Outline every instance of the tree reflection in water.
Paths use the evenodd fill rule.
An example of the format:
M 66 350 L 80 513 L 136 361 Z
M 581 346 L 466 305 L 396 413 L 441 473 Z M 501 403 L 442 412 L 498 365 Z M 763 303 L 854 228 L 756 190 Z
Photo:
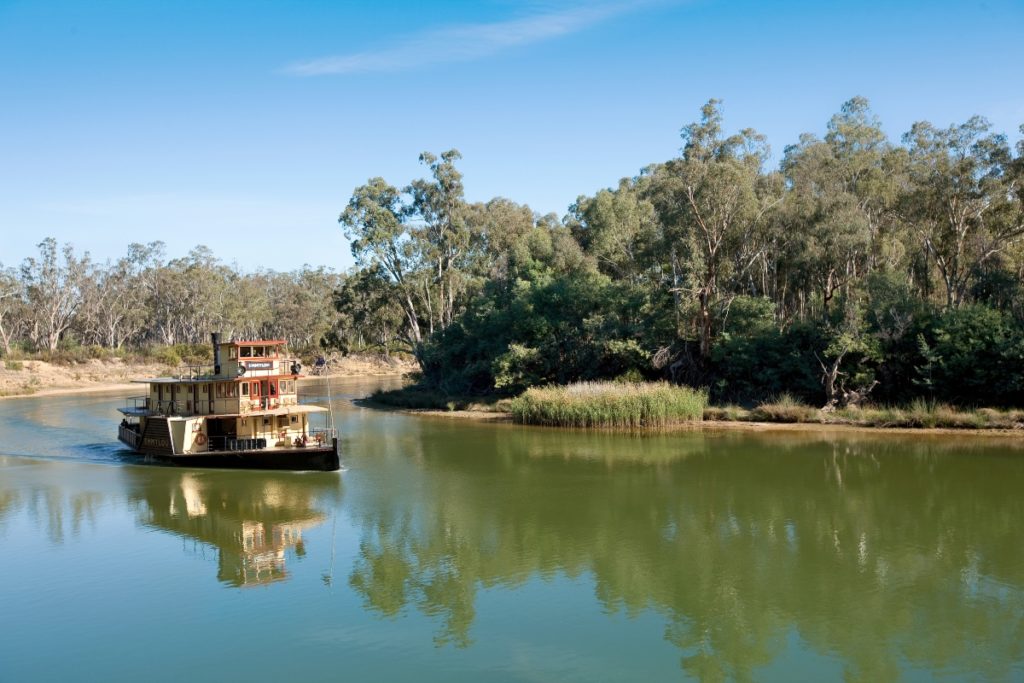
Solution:
M 1024 552 L 1019 523 L 1024 517 L 1024 459 L 1017 441 L 929 436 L 701 433 L 643 437 L 437 422 L 387 415 L 346 431 L 350 472 L 310 474 L 181 470 L 172 468 L 107 467 L 0 458 L 0 531 L 23 510 L 52 544 L 62 544 L 127 502 L 139 522 L 217 550 L 217 577 L 229 586 L 259 585 L 288 577 L 288 564 L 303 552 L 303 533 L 340 508 L 342 523 L 355 525 L 360 542 L 347 581 L 368 610 L 390 618 L 415 609 L 436 620 L 435 643 L 465 648 L 473 643 L 480 593 L 492 588 L 513 589 L 567 576 L 593 586 L 595 603 L 608 614 L 655 615 L 664 622 L 664 638 L 678 648 L 683 673 L 709 680 L 758 678 L 767 664 L 790 663 L 794 646 L 843 662 L 849 679 L 892 680 L 914 670 L 1001 680 L 1018 676 L 1024 657 Z
M 409 605 L 439 618 L 438 644 L 470 645 L 477 590 L 493 586 L 514 587 L 537 577 L 592 575 L 599 603 L 609 612 L 658 611 L 666 620 L 665 638 L 681 649 L 683 670 L 705 680 L 746 679 L 778 657 L 792 633 L 817 653 L 842 658 L 848 676 L 866 681 L 899 678 L 902 662 L 936 671 L 967 671 L 998 679 L 1024 657 L 1024 550 L 1019 523 L 1024 517 L 1024 465 L 1015 449 L 983 441 L 925 437 L 724 434 L 642 438 L 510 428 L 474 431 L 461 445 L 434 428 L 403 442 L 404 459 L 369 439 L 358 444 L 383 470 L 380 481 L 401 480 L 412 464 L 421 482 L 403 488 L 403 497 L 361 490 L 354 514 L 362 529 L 362 543 L 349 580 L 368 608 L 391 617 Z
M 25 510 L 38 528 L 45 529 L 46 537 L 52 545 L 60 545 L 69 537 L 77 537 L 86 526 L 95 527 L 98 512 L 108 497 L 102 489 L 91 489 L 86 486 L 71 490 L 63 484 L 59 475 L 61 468 L 60 464 L 44 461 L 25 461 L 14 457 L 0 456 L 0 469 L 4 474 L 0 479 L 0 531 L 2 531 L 6 520 L 17 512 Z

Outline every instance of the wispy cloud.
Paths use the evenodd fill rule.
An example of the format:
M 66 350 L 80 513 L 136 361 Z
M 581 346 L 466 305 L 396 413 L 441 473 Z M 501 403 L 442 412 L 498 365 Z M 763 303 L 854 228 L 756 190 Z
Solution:
M 313 76 L 370 72 L 393 72 L 435 64 L 470 61 L 486 57 L 507 49 L 551 39 L 575 33 L 616 16 L 654 4 L 651 0 L 626 3 L 603 4 L 582 6 L 499 22 L 457 25 L 411 36 L 398 44 L 379 50 L 331 56 L 286 66 L 281 71 L 292 76 Z

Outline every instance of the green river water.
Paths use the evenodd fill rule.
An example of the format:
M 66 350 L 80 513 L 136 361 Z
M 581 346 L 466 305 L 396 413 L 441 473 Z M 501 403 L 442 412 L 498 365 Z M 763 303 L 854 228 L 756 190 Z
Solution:
M 124 395 L 99 394 L 0 400 L 0 681 L 617 681 L 1024 680 L 1024 438 L 800 432 L 702 432 L 641 436 L 564 431 L 375 411 L 352 404 L 375 383 L 333 383 L 334 419 L 342 431 L 342 473 L 306 473 L 194 470 L 140 464 L 114 440 Z M 309 401 L 326 402 L 323 385 L 305 389 Z

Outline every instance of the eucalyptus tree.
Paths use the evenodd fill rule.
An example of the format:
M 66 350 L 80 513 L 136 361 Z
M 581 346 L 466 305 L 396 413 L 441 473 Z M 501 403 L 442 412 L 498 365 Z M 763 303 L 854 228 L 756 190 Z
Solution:
M 429 298 L 429 276 L 422 262 L 423 250 L 412 235 L 407 224 L 409 213 L 403 202 L 401 192 L 382 178 L 376 177 L 356 189 L 338 220 L 344 227 L 345 237 L 350 240 L 352 253 L 359 267 L 373 271 L 393 285 L 393 293 L 405 316 L 405 328 L 403 336 L 411 351 L 419 357 L 424 336 L 421 325 L 427 319 L 422 311 L 425 300 Z
M 428 152 L 420 154 L 420 161 L 430 169 L 431 178 L 415 180 L 401 191 L 378 177 L 355 189 L 349 203 L 339 217 L 358 265 L 385 276 L 394 286 L 394 293 L 404 311 L 407 327 L 404 337 L 413 353 L 419 356 L 424 338 L 449 326 L 464 304 L 469 282 L 468 276 L 474 256 L 475 239 L 468 220 L 470 211 L 465 201 L 461 174 L 454 164 L 461 156 L 457 150 L 448 150 L 438 157 Z
M 991 132 L 990 122 L 976 115 L 963 124 L 940 129 L 927 122 L 916 122 L 903 138 L 909 153 L 910 190 L 904 195 L 899 215 L 917 235 L 927 254 L 934 262 L 945 288 L 946 308 L 957 308 L 964 302 L 972 279 L 979 269 L 1024 234 L 1024 225 L 1019 184 L 1013 169 L 1014 161 L 1006 136 Z
M 680 262 L 682 273 L 675 274 L 675 289 L 691 296 L 696 303 L 696 325 L 701 357 L 710 357 L 714 328 L 714 312 L 719 305 L 722 286 L 743 279 L 759 257 L 758 234 L 767 213 L 778 201 L 773 184 L 764 182 L 762 167 L 769 153 L 765 138 L 751 128 L 727 137 L 723 137 L 720 101 L 711 99 L 702 109 L 701 121 L 684 126 L 682 156 L 654 169 L 652 200 L 666 231 L 672 260 Z
M 0 264 L 0 341 L 2 341 L 5 355 L 10 356 L 12 348 L 12 342 L 20 336 L 27 322 L 28 316 L 28 309 L 25 301 L 23 284 L 16 269 L 12 268 L 4 268 Z
M 471 277 L 472 298 L 480 294 L 485 287 L 493 294 L 502 298 L 508 298 L 517 282 L 530 278 L 536 265 L 535 255 L 536 238 L 545 233 L 537 228 L 533 211 L 527 206 L 499 197 L 484 203 L 475 203 L 467 206 L 467 221 L 474 236 L 475 249 L 468 270 Z
M 505 305 L 517 289 L 544 281 L 557 274 L 570 272 L 579 268 L 585 258 L 570 229 L 561 223 L 555 215 L 538 216 L 527 206 L 499 197 L 484 203 L 469 205 L 469 224 L 474 236 L 473 259 L 471 265 L 474 293 L 495 297 L 498 305 Z
M 456 149 L 445 151 L 438 157 L 429 152 L 422 152 L 418 160 L 430 169 L 431 179 L 415 179 L 405 190 L 411 199 L 405 211 L 417 222 L 411 233 L 425 263 L 430 263 L 434 285 L 426 290 L 425 302 L 431 332 L 448 327 L 452 322 L 466 286 L 465 272 L 471 247 L 472 233 L 467 223 L 467 211 L 461 174 L 454 165 L 462 156 Z
M 283 338 L 296 347 L 309 347 L 318 343 L 331 327 L 335 316 L 332 304 L 332 295 L 339 283 L 336 274 L 323 267 L 314 268 L 306 265 L 297 270 L 285 273 L 268 273 L 265 277 L 268 306 L 267 315 L 260 319 L 266 320 L 267 336 L 273 338 Z
M 34 345 L 54 351 L 65 333 L 72 325 L 82 302 L 82 290 L 90 269 L 90 260 L 87 252 L 81 257 L 76 255 L 72 246 L 66 243 L 60 251 L 55 239 L 47 238 L 38 244 L 39 258 L 27 257 L 21 267 L 21 276 L 25 289 L 26 299 L 30 313 L 28 329 L 29 336 Z
M 650 276 L 661 260 L 659 252 L 662 241 L 661 227 L 654 206 L 644 192 L 643 185 L 648 178 L 642 177 L 634 179 L 621 179 L 616 189 L 601 189 L 592 197 L 580 197 L 570 208 L 569 218 L 576 237 L 585 251 L 595 259 L 600 270 L 610 276 L 638 285 Z
M 344 354 L 354 350 L 372 348 L 388 355 L 396 338 L 399 337 L 404 325 L 404 313 L 395 294 L 396 285 L 381 271 L 382 267 L 378 266 L 360 269 L 342 279 L 334 291 L 332 301 L 337 314 L 332 328 L 324 334 L 322 344 L 327 347 L 339 348 Z
M 82 306 L 76 317 L 75 330 L 82 342 L 112 348 L 120 348 L 130 340 L 137 340 L 149 322 L 146 305 L 149 289 L 149 280 L 153 269 L 158 266 L 162 243 L 155 242 L 148 245 L 134 243 L 129 246 L 127 254 L 113 262 L 93 266 L 82 290 Z

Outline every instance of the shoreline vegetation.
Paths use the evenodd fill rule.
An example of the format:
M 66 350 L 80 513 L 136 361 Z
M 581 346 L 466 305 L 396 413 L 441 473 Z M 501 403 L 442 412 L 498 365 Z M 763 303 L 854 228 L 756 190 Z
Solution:
M 682 127 L 679 152 L 575 201 L 564 216 L 542 215 L 503 197 L 480 203 L 466 198 L 457 150 L 421 154 L 425 175 L 398 186 L 378 176 L 355 188 L 339 217 L 357 266 L 345 276 L 334 302 L 341 323 L 331 332 L 343 346 L 358 332 L 376 345 L 404 349 L 418 360 L 420 389 L 376 398 L 376 403 L 423 409 L 513 411 L 514 401 L 481 396 L 514 397 L 535 388 L 604 381 L 663 382 L 706 392 L 708 404 L 701 419 L 905 428 L 1021 429 L 1024 399 L 1024 150 L 980 116 L 944 127 L 918 120 L 900 139 L 890 139 L 865 97 L 853 97 L 825 123 L 824 134 L 802 133 L 774 164 L 765 138 L 749 127 L 729 133 L 720 101 L 708 100 L 698 119 Z M 627 405 L 564 405 L 564 392 L 525 418 L 540 423 L 643 425 L 649 418 Z
M 664 383 L 587 382 L 566 386 L 531 388 L 516 398 L 452 396 L 417 385 L 375 392 L 362 403 L 369 406 L 424 414 L 447 415 L 549 426 L 602 429 L 614 431 L 658 431 L 684 426 L 737 426 L 762 427 L 766 425 L 864 429 L 874 431 L 894 430 L 929 431 L 990 431 L 1024 433 L 1024 410 L 1002 410 L 991 408 L 959 408 L 936 402 L 917 400 L 906 406 L 871 405 L 826 411 L 786 395 L 749 407 L 733 405 L 707 405 L 707 393 Z
M 711 99 L 682 131 L 678 153 L 575 202 L 561 218 L 500 197 L 484 202 L 467 200 L 457 150 L 419 155 L 427 174 L 399 187 L 378 176 L 355 188 L 338 218 L 356 265 L 344 273 L 306 267 L 290 273 L 239 271 L 200 245 L 183 258 L 166 260 L 163 243 L 132 244 L 123 258 L 102 265 L 49 237 L 17 268 L 0 266 L 0 393 L 30 394 L 62 382 L 71 385 L 127 379 L 103 364 L 153 363 L 142 371 L 210 359 L 206 336 L 216 327 L 240 338 L 284 339 L 305 363 L 329 350 L 348 359 L 356 351 L 402 361 L 420 388 L 375 397 L 375 402 L 405 408 L 506 412 L 525 422 L 619 428 L 665 428 L 682 420 L 930 428 L 1024 430 L 1024 140 L 1014 145 L 981 116 L 943 128 L 918 120 L 900 140 L 889 139 L 865 97 L 853 97 L 828 121 L 825 136 L 802 134 L 773 167 L 766 139 L 749 127 L 727 133 L 720 101 Z M 576 390 L 580 382 L 623 382 L 634 389 Z M 68 363 L 70 375 L 44 381 L 49 365 Z M 699 417 L 690 403 L 705 396 Z M 686 401 L 671 388 L 689 387 Z

